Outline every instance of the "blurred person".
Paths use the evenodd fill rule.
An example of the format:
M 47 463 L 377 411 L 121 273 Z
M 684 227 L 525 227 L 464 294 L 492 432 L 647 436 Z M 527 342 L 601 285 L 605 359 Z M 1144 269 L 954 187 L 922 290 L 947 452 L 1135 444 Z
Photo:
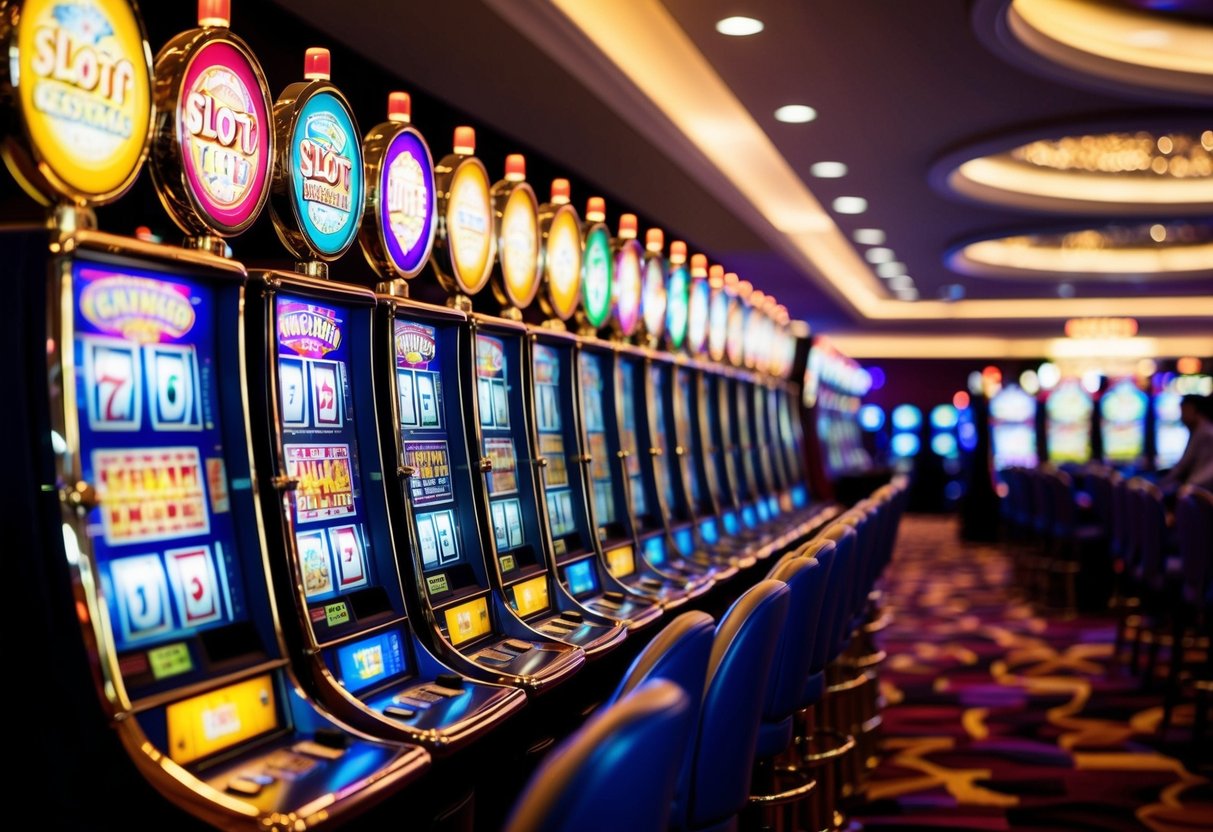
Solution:
M 1196 395 L 1185 395 L 1181 402 L 1181 421 L 1189 430 L 1189 439 L 1182 457 L 1159 481 L 1159 486 L 1168 496 L 1172 496 L 1184 485 L 1193 485 L 1213 491 L 1213 423 L 1209 411 L 1209 398 Z

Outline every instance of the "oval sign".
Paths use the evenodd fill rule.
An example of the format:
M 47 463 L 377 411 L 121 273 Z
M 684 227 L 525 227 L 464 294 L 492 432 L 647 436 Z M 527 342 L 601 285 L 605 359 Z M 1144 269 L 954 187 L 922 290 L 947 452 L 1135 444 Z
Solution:
M 670 267 L 667 290 L 666 326 L 671 347 L 676 350 L 682 348 L 686 337 L 688 320 L 689 290 L 689 273 L 684 263 Z
M 17 179 L 38 198 L 62 196 L 77 202 L 99 204 L 120 196 L 134 181 L 146 155 L 153 115 L 150 54 L 133 7 L 122 0 L 25 0 L 18 14 L 11 78 L 15 86 L 37 181 L 31 182 L 19 162 L 4 154 Z
M 595 328 L 601 328 L 606 322 L 611 310 L 613 275 L 613 261 L 609 233 L 605 225 L 599 224 L 591 228 L 585 240 L 582 283 L 583 305 L 588 323 Z
M 518 185 L 512 189 L 501 214 L 498 249 L 502 280 L 509 301 L 521 309 L 529 305 L 533 299 L 538 288 L 540 251 L 537 201 L 530 186 Z
M 667 311 L 664 259 L 659 255 L 650 255 L 646 260 L 644 266 L 642 293 L 641 297 L 642 315 L 646 331 L 649 337 L 655 340 L 659 339 L 663 334 Z
M 428 258 L 434 241 L 436 204 L 433 160 L 427 145 L 418 132 L 410 127 L 398 131 L 386 148 L 380 170 L 378 223 L 386 254 L 392 268 L 401 276 L 411 277 L 419 272 Z
M 729 363 L 735 366 L 741 366 L 743 362 L 744 342 L 745 304 L 738 299 L 734 299 L 728 310 L 726 330 L 727 330 L 725 350 Z
M 480 291 L 489 279 L 496 245 L 493 230 L 493 213 L 488 175 L 483 165 L 474 159 L 467 159 L 455 169 L 451 181 L 445 216 L 445 233 L 453 275 L 461 290 L 471 295 Z
M 710 295 L 708 347 L 709 355 L 713 360 L 722 361 L 725 355 L 730 296 L 722 289 L 714 289 Z
M 190 202 L 202 223 L 216 233 L 227 237 L 246 230 L 256 219 L 268 195 L 272 150 L 270 123 L 271 109 L 261 71 L 251 54 L 230 41 L 215 39 L 200 46 L 186 70 L 177 104 L 177 134 Z
M 580 299 L 583 255 L 582 248 L 582 237 L 579 219 L 575 209 L 565 204 L 557 210 L 548 228 L 544 256 L 544 269 L 547 286 L 547 293 L 552 312 L 562 320 L 568 320 L 575 312 Z
M 288 149 L 292 198 L 300 230 L 315 254 L 332 259 L 344 253 L 353 242 L 357 233 L 364 205 L 365 187 L 361 145 L 352 116 L 343 100 L 331 92 L 322 90 L 311 96 L 299 112 Z
M 629 240 L 620 247 L 615 256 L 615 299 L 614 306 L 615 318 L 619 331 L 623 336 L 628 337 L 634 333 L 640 318 L 642 282 L 643 249 L 637 240 Z
M 709 299 L 710 291 L 707 280 L 697 279 L 691 285 L 688 305 L 687 320 L 687 335 L 686 339 L 688 352 L 695 356 L 701 355 L 705 350 L 708 337 L 709 319 Z

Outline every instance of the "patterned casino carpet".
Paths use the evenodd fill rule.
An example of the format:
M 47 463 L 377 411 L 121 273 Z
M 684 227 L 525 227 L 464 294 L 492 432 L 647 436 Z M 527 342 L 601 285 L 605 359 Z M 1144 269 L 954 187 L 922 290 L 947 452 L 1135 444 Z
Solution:
M 1194 756 L 1188 741 L 1193 706 L 1180 708 L 1176 729 L 1164 740 L 1154 730 L 1161 718 L 1160 695 L 1143 693 L 1137 680 L 1111 660 L 1114 625 L 1109 618 L 1041 618 L 1009 594 L 1010 563 L 1000 548 L 960 542 L 952 519 L 912 515 L 902 524 L 897 559 L 888 573 L 886 591 L 896 617 L 880 638 L 890 657 L 880 670 L 885 701 L 885 760 L 870 778 L 868 803 L 857 817 L 867 830 L 1149 830 L 1171 832 L 1213 828 L 1212 748 Z

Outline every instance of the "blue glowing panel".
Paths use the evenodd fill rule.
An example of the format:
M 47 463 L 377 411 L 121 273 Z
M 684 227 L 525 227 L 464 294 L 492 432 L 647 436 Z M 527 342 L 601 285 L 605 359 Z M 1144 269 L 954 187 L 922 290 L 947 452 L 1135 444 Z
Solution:
M 930 444 L 932 451 L 940 457 L 951 458 L 956 456 L 958 452 L 957 439 L 950 433 L 939 433 L 932 437 Z
M 949 404 L 935 406 L 931 411 L 930 416 L 930 421 L 933 428 L 937 430 L 950 430 L 956 426 L 958 422 L 958 413 L 955 407 Z
M 884 426 L 886 419 L 885 412 L 879 405 L 873 404 L 866 404 L 860 407 L 858 417 L 860 425 L 866 432 L 877 432 Z
M 702 538 L 708 543 L 713 545 L 719 542 L 719 530 L 714 519 L 703 520 L 699 525 L 699 531 Z
M 664 564 L 666 560 L 666 550 L 664 538 L 660 535 L 656 535 L 644 541 L 644 558 L 651 564 L 655 566 L 660 566 Z
M 915 434 L 911 433 L 896 433 L 892 438 L 890 447 L 894 456 L 905 458 L 912 457 L 918 454 L 921 444 L 919 437 Z
M 684 556 L 690 556 L 694 550 L 693 531 L 688 527 L 684 527 L 674 532 L 673 534 L 675 545 L 679 552 Z
M 730 535 L 736 535 L 740 530 L 737 516 L 735 512 L 729 511 L 721 515 L 726 533 Z
M 916 406 L 908 404 L 902 404 L 893 409 L 891 416 L 893 426 L 896 430 L 903 431 L 913 431 L 918 429 L 922 423 L 922 415 L 920 410 Z
M 748 528 L 754 528 L 757 523 L 757 513 L 755 507 L 751 505 L 747 505 L 742 508 L 742 518 L 744 525 Z
M 340 681 L 349 692 L 356 693 L 382 681 L 403 674 L 408 668 L 400 632 L 390 631 L 348 643 L 337 648 L 336 653 Z
M 571 594 L 577 597 L 598 591 L 598 583 L 597 576 L 592 563 L 588 558 L 567 566 L 564 570 L 564 577 Z
M 230 488 L 240 486 L 227 480 L 219 400 L 235 381 L 219 377 L 218 338 L 225 337 L 216 313 L 217 293 L 204 282 L 133 268 L 75 262 L 72 267 L 75 391 L 80 407 L 79 458 L 83 480 L 95 484 L 101 505 L 89 511 L 88 526 L 117 651 L 180 640 L 201 631 L 248 617 L 230 503 Z

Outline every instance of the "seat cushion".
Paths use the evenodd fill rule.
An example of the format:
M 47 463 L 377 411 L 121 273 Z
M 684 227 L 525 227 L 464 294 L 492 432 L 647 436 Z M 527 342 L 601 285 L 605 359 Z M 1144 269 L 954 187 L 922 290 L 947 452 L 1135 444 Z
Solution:
M 775 723 L 766 722 L 760 723 L 755 758 L 760 760 L 774 757 L 782 752 L 791 744 L 793 737 L 793 719 L 790 717 Z
M 825 672 L 819 672 L 807 678 L 798 708 L 803 709 L 816 704 L 824 697 L 825 689 Z

